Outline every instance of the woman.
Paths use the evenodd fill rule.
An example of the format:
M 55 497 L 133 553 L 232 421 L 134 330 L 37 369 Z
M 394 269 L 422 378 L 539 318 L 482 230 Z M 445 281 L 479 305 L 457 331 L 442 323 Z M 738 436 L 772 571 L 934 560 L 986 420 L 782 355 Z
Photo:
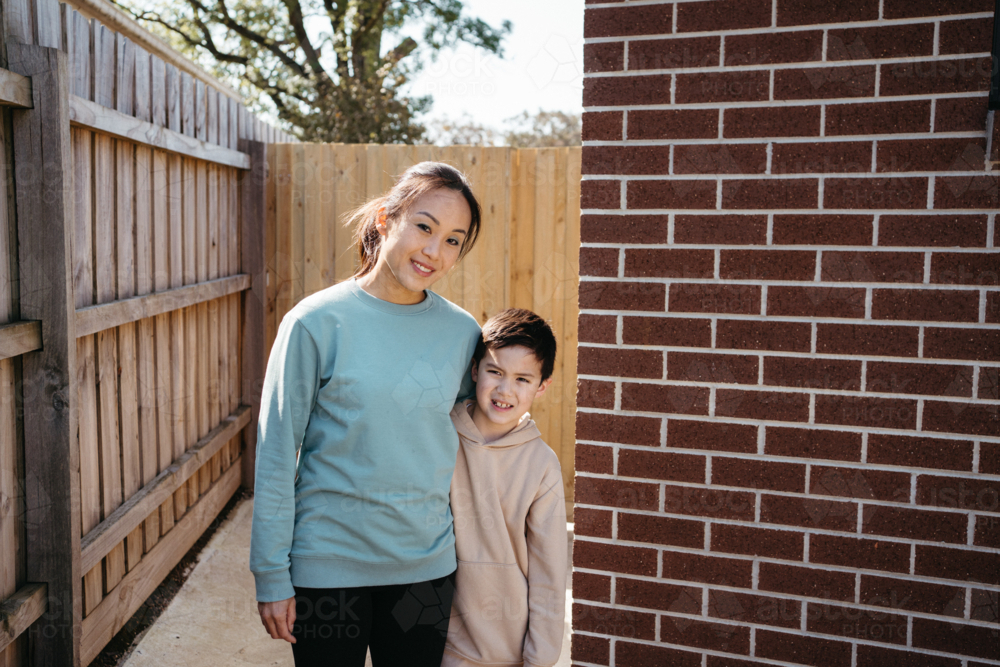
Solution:
M 459 441 L 448 414 L 457 398 L 471 395 L 470 361 L 481 330 L 470 314 L 428 290 L 472 248 L 480 229 L 481 209 L 462 173 L 443 163 L 423 162 L 407 170 L 391 190 L 353 213 L 361 266 L 352 279 L 316 293 L 297 304 L 282 320 L 268 361 L 260 413 L 250 568 L 254 572 L 260 617 L 271 637 L 291 641 L 296 665 L 363 666 L 368 647 L 375 666 L 439 666 L 447 631 L 456 562 L 448 493 Z

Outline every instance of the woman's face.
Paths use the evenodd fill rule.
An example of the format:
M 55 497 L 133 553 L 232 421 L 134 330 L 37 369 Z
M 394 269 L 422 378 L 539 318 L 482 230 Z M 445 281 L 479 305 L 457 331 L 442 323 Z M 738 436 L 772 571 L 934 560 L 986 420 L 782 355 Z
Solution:
M 397 219 L 389 220 L 378 228 L 383 237 L 379 261 L 402 290 L 423 298 L 422 292 L 446 274 L 457 262 L 471 224 L 471 210 L 464 197 L 458 192 L 447 189 L 438 189 L 421 195 L 409 210 Z

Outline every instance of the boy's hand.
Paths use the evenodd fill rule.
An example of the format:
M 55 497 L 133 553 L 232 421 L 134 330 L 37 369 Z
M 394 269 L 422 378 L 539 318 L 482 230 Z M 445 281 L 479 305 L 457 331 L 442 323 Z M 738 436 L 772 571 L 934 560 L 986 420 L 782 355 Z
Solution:
M 297 641 L 292 635 L 292 629 L 296 620 L 295 597 L 284 600 L 271 602 L 258 602 L 258 610 L 263 624 L 272 639 L 283 639 L 293 644 Z

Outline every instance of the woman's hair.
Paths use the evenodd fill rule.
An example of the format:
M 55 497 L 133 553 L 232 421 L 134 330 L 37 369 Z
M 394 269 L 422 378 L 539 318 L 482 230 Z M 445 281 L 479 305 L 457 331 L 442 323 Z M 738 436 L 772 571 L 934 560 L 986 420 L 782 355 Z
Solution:
M 385 215 L 388 219 L 399 219 L 414 203 L 423 194 L 442 188 L 460 193 L 468 203 L 471 213 L 471 221 L 468 233 L 462 245 L 459 260 L 472 249 L 478 236 L 481 220 L 481 208 L 466 177 L 457 169 L 445 163 L 426 161 L 417 164 L 406 170 L 386 194 L 371 200 L 348 214 L 345 224 L 354 227 L 354 239 L 358 247 L 359 267 L 353 277 L 360 277 L 370 272 L 376 265 L 382 241 L 376 226 L 381 208 Z

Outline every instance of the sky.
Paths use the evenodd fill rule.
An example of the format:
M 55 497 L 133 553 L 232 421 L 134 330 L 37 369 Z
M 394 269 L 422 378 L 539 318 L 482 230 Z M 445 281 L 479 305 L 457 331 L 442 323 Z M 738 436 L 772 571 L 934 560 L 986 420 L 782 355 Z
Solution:
M 433 95 L 434 103 L 424 120 L 444 117 L 455 118 L 467 113 L 482 124 L 499 128 L 505 119 L 525 111 L 534 112 L 540 110 L 582 113 L 583 33 L 584 0 L 466 0 L 467 12 L 497 27 L 505 18 L 513 23 L 512 33 L 504 40 L 505 57 L 500 59 L 464 44 L 456 48 L 446 48 L 415 77 L 407 90 L 414 95 Z

